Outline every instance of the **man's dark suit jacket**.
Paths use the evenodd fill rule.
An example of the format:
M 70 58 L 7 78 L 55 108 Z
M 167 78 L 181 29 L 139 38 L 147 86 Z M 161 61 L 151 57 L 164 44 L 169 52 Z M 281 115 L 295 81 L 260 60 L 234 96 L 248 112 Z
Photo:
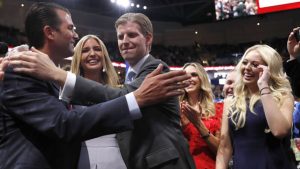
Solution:
M 128 145 L 119 144 L 123 155 L 128 153 L 129 157 L 123 157 L 129 169 L 146 169 L 150 168 L 179 169 L 195 168 L 193 160 L 190 154 L 188 145 L 181 131 L 179 111 L 179 103 L 178 98 L 175 97 L 162 103 L 156 105 L 141 109 L 143 117 L 141 119 L 134 121 L 134 129 L 132 132 L 131 139 Z M 126 85 L 121 89 L 117 89 L 102 85 L 96 82 L 85 79 L 79 76 L 77 76 L 75 87 L 72 100 L 76 103 L 85 104 L 97 103 L 101 101 L 104 101 L 118 97 L 126 94 L 137 89 L 143 81 L 146 75 L 153 71 L 162 61 L 158 60 L 151 56 L 149 56 L 143 64 L 134 81 Z M 169 71 L 165 63 L 164 64 L 165 71 Z M 125 143 L 128 139 L 124 139 Z
M 10 70 L 6 72 L 5 77 L 1 91 L 0 100 L 2 104 L 0 107 L 0 169 L 76 169 L 79 157 L 81 145 L 82 141 L 106 134 L 121 132 L 125 130 L 132 129 L 133 126 L 125 97 L 121 97 L 111 101 L 85 108 L 76 109 L 69 111 L 64 103 L 58 100 L 58 88 L 51 83 L 35 79 L 31 77 L 14 73 Z
M 289 78 L 293 92 L 293 94 L 299 98 L 300 98 L 300 58 L 298 58 L 293 60 L 285 62 L 284 63 L 283 65 L 287 75 L 289 76 Z

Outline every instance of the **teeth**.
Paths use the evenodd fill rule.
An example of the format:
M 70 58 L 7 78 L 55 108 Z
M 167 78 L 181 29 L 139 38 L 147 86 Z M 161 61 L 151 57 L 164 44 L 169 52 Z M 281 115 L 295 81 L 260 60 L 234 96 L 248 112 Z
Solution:
M 92 59 L 94 60 L 90 60 L 87 62 L 93 64 L 98 63 L 98 60 Z

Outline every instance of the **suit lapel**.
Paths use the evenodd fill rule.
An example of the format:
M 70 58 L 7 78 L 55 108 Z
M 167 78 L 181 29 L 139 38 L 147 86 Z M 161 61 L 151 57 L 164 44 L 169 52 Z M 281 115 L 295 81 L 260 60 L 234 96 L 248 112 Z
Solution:
M 149 54 L 148 58 L 146 59 L 142 65 L 137 73 L 136 77 L 140 77 L 139 76 L 142 71 L 144 71 L 145 68 L 147 64 L 151 63 L 154 59 L 155 61 L 155 58 L 151 55 Z

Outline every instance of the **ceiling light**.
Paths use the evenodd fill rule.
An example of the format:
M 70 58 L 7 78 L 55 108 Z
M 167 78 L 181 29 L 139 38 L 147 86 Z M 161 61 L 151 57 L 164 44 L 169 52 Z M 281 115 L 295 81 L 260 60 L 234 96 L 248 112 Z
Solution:
M 135 6 L 138 8 L 141 6 L 138 4 Z
M 134 7 L 136 5 L 133 3 L 131 3 L 131 7 Z
M 143 6 L 143 9 L 146 10 L 147 8 L 147 6 Z
M 128 7 L 130 3 L 129 0 L 117 0 L 116 4 L 117 2 L 117 5 L 127 8 Z

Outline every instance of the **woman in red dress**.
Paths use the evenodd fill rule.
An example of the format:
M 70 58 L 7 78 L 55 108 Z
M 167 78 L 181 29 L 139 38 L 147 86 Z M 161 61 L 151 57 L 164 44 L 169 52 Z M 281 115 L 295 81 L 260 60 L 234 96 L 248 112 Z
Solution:
M 214 98 L 213 94 L 207 73 L 201 65 L 197 63 L 188 63 L 184 65 L 184 70 L 192 76 L 190 80 L 190 85 L 185 89 L 185 93 L 181 99 L 181 120 L 183 131 L 185 136 L 189 142 L 190 147 L 190 151 L 194 159 L 197 169 L 215 169 L 215 162 L 217 150 L 219 145 L 221 121 L 223 107 L 223 103 L 214 103 L 213 98 Z

